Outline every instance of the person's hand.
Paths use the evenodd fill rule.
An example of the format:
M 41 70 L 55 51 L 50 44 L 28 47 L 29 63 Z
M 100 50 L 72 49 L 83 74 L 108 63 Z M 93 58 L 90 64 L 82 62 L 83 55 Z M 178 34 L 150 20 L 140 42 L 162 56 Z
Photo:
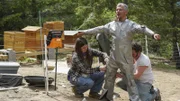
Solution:
M 106 64 L 106 66 L 109 62 L 109 58 L 105 58 L 104 61 Z
M 116 73 L 116 78 L 122 78 L 124 76 L 120 73 Z
M 79 36 L 81 36 L 85 33 L 81 32 L 78 32 L 77 35 Z
M 106 69 L 106 66 L 101 66 L 99 67 L 100 71 L 104 71 L 105 73 Z
M 160 40 L 161 38 L 159 34 L 154 34 L 153 37 L 155 40 Z

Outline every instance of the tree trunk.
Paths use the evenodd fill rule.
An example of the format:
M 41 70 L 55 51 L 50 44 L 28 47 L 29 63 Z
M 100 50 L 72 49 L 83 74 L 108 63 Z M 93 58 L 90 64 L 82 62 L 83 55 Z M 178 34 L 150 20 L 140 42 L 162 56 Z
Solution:
M 177 26 L 177 18 L 176 14 L 177 16 L 177 11 L 175 10 L 174 3 L 176 3 L 172 1 L 171 4 L 171 8 L 173 16 L 172 23 L 171 23 L 173 30 L 174 28 L 173 33 L 173 59 L 175 60 L 176 64 L 176 68 L 179 69 L 180 69 L 180 59 L 179 52 L 177 46 L 177 41 L 178 43 L 177 38 L 178 40 L 177 36 L 177 32 L 178 33 L 176 29 L 175 29 Z

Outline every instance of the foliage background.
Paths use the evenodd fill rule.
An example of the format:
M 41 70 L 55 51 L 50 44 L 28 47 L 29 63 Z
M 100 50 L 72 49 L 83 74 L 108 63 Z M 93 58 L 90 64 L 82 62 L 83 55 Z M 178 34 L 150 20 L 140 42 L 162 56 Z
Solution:
M 151 0 L 147 2 L 147 0 L 75 0 L 77 1 L 71 0 L 0 0 L 0 22 L 1 48 L 3 48 L 3 32 L 9 30 L 20 30 L 28 25 L 37 26 L 41 26 L 38 18 L 42 18 L 42 23 L 48 21 L 61 20 L 65 22 L 65 30 L 73 30 L 86 29 L 105 24 L 111 21 L 115 18 L 115 10 L 117 2 L 124 2 L 128 4 L 129 8 L 129 13 L 128 18 L 138 23 L 143 24 L 147 26 L 155 32 L 160 34 L 162 38 L 161 41 L 152 41 L 152 38 L 148 38 L 148 43 L 149 53 L 156 54 L 164 57 L 176 59 L 177 53 L 177 48 L 176 42 L 179 42 L 180 32 L 180 5 L 179 0 Z M 135 35 L 135 41 L 137 41 L 144 45 L 145 43 L 144 39 L 144 35 Z M 97 46 L 94 36 L 88 36 L 88 38 L 92 44 L 93 48 Z

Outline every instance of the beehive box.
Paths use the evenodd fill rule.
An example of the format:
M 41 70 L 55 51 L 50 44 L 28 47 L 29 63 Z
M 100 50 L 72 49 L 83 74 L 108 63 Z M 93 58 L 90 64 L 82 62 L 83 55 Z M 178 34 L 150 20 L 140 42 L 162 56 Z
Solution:
M 15 32 L 14 41 L 14 46 L 13 50 L 17 51 L 18 52 L 26 51 L 25 50 L 25 33 L 23 32 Z
M 10 48 L 13 49 L 14 43 L 14 32 L 12 31 L 4 31 L 4 48 L 6 49 Z
M 49 29 L 62 30 L 64 30 L 64 22 L 62 21 L 48 21 L 50 22 L 45 22 L 43 25 L 44 28 Z
M 24 51 L 25 49 L 25 33 L 24 32 L 16 31 L 5 31 L 4 34 L 4 49 L 10 49 L 8 48 L 15 50 L 17 52 Z
M 68 44 L 73 45 L 75 44 L 77 38 L 81 37 L 83 35 L 79 35 L 78 32 L 79 31 L 64 31 L 65 35 L 65 37 L 64 44 Z
M 40 47 L 44 46 L 44 35 L 48 35 L 49 30 L 45 28 L 43 28 L 42 31 L 42 35 L 41 35 L 39 30 L 36 34 L 36 46 L 38 46 L 37 48 L 39 51 Z M 39 46 L 39 50 L 38 48 Z M 41 44 L 42 44 L 42 45 L 41 46 Z
M 15 31 L 4 31 L 4 40 L 14 41 L 14 37 Z
M 37 42 L 36 36 L 37 38 L 37 36 L 40 32 L 41 27 L 37 26 L 28 26 L 22 29 L 25 33 L 25 50 L 37 50 L 42 48 L 38 45 L 37 44 L 36 40 Z
M 4 49 L 13 49 L 14 45 L 15 44 L 11 41 L 9 41 L 9 42 L 4 40 Z
M 57 30 L 64 31 L 64 27 L 64 22 L 62 21 L 48 21 L 50 22 L 46 22 L 43 24 L 43 28 L 45 28 L 51 30 Z M 65 39 L 64 34 L 64 32 L 63 33 L 61 37 L 63 41 Z
M 36 46 L 37 48 L 36 43 L 36 31 L 32 32 L 34 31 L 25 31 L 25 49 L 28 50 L 32 50 L 30 49 L 35 50 L 36 50 Z

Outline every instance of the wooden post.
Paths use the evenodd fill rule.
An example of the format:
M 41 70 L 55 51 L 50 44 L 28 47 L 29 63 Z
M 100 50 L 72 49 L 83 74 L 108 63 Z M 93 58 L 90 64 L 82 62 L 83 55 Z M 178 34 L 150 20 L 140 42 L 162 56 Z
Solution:
M 45 81 L 46 94 L 48 95 L 49 88 L 49 84 L 48 79 L 49 78 L 48 75 L 48 68 L 47 59 L 48 61 L 47 54 L 47 48 L 46 39 L 47 39 L 46 35 L 44 35 L 44 39 L 45 51 L 45 60 L 44 64 L 45 68 L 45 73 L 46 81 L 45 79 L 46 83 Z
M 180 50 L 178 42 L 176 42 L 179 55 L 180 57 Z
M 48 58 L 49 60 L 54 59 L 55 59 L 55 53 L 56 55 L 55 50 L 54 48 L 48 48 Z
M 56 48 L 56 56 L 55 69 L 55 89 L 56 91 L 56 86 L 57 74 L 57 60 L 58 52 L 58 48 Z
M 145 35 L 145 46 L 146 54 L 148 57 L 148 46 L 147 35 Z

